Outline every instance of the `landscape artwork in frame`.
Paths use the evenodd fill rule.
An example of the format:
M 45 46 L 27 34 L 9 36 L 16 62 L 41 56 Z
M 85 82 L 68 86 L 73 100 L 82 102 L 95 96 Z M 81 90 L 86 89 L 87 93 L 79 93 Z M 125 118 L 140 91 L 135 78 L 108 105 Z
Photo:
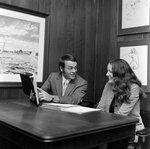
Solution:
M 146 32 L 150 31 L 150 0 L 119 0 L 119 4 L 118 19 L 118 35 L 127 34 L 132 34 L 142 32 Z
M 139 41 L 141 42 L 136 41 L 134 42 L 130 42 L 118 43 L 119 52 L 120 54 L 120 58 L 126 60 L 128 62 L 132 69 L 135 73 L 138 78 L 141 82 L 144 90 L 146 92 L 150 92 L 150 80 L 148 79 L 150 74 L 149 63 L 150 59 L 149 61 L 149 43 L 150 41 Z
M 18 11 L 2 7 L 0 6 L 0 82 L 10 83 L 17 82 L 21 82 L 20 76 L 19 73 L 30 73 L 37 74 L 37 82 L 42 82 L 43 80 L 43 70 L 44 48 L 45 26 L 45 18 L 43 17 Z

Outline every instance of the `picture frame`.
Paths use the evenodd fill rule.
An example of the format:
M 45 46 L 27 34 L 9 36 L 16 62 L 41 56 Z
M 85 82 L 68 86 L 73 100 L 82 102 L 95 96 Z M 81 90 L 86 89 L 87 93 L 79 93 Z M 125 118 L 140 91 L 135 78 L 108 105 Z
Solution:
M 117 43 L 118 55 L 118 57 L 127 61 L 138 78 L 141 82 L 142 83 L 142 87 L 145 92 L 150 92 L 150 78 L 149 80 L 150 74 L 150 51 L 149 53 L 150 47 L 150 40 L 140 40 L 142 41 L 137 41 L 119 42 Z
M 118 0 L 119 5 L 118 16 L 118 35 L 131 34 L 141 33 L 148 32 L 150 31 L 150 4 L 149 0 L 145 0 L 141 1 L 137 0 Z
M 38 84 L 39 83 L 43 83 L 43 74 L 45 66 L 45 55 L 47 52 L 45 46 L 46 45 L 45 41 L 45 34 L 47 19 L 49 15 L 47 14 L 34 11 L 23 8 L 18 7 L 7 4 L 0 3 L 0 30 L 1 34 L 0 39 L 0 61 L 1 65 L 0 72 L 0 87 L 10 87 L 21 86 L 20 72 L 21 73 L 29 73 L 36 74 Z

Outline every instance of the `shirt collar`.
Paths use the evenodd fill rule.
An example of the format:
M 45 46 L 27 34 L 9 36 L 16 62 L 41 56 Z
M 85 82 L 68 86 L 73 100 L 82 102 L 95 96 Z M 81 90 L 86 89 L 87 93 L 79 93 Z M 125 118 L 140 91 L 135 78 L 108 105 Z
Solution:
M 62 75 L 62 83 L 63 85 L 66 80 L 67 80 L 67 83 L 71 82 L 70 81 L 70 79 L 67 79 Z

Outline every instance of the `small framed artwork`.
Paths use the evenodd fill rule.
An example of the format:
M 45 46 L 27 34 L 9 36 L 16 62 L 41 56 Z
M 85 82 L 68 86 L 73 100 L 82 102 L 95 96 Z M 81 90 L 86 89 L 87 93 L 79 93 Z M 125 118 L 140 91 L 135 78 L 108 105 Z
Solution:
M 18 82 L 19 83 L 21 84 L 20 73 L 29 73 L 36 74 L 37 78 L 37 82 L 42 83 L 43 81 L 44 60 L 45 46 L 45 35 L 46 19 L 48 15 L 46 14 L 41 13 L 10 5 L 6 4 L 0 3 L 0 87 L 7 86 L 16 86 Z
M 138 78 L 141 82 L 144 90 L 146 92 L 150 92 L 150 59 L 149 60 L 150 54 L 149 50 L 150 48 L 150 40 L 144 40 L 142 41 L 135 41 L 123 42 L 117 43 L 117 45 L 119 52 L 117 53 L 119 53 L 118 57 L 127 61 Z
M 143 32 L 149 32 L 150 30 L 150 1 L 148 0 L 118 0 L 119 4 L 118 19 L 118 35 L 129 34 L 133 34 Z

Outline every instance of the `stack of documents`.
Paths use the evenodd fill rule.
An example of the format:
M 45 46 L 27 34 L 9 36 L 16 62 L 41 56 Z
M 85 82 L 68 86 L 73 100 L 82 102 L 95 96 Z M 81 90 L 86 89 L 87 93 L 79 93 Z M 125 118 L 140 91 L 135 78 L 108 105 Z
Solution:
M 40 106 L 43 108 L 51 109 L 55 110 L 59 110 L 63 111 L 76 113 L 80 114 L 88 112 L 99 111 L 101 110 L 99 109 L 97 109 L 85 107 L 78 105 L 69 104 L 65 104 L 51 103 L 44 103 Z

